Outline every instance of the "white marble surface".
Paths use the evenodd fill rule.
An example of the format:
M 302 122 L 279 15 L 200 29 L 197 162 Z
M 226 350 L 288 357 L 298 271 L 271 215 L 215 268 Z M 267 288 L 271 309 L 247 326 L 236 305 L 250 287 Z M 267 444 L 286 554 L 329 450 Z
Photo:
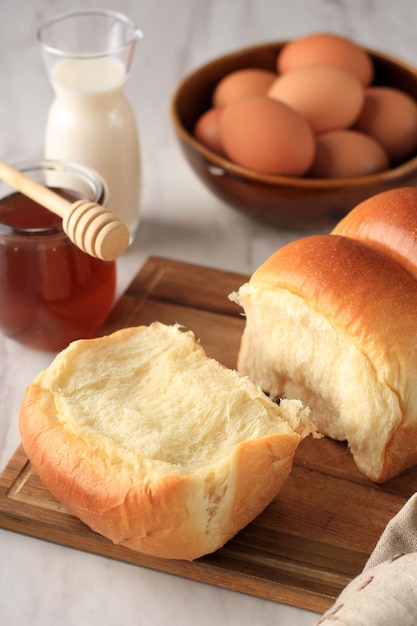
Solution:
M 300 234 L 274 230 L 253 222 L 230 209 L 208 193 L 182 159 L 169 120 L 169 100 L 177 82 L 192 69 L 211 58 L 238 47 L 271 40 L 286 39 L 317 30 L 331 30 L 351 37 L 365 45 L 391 53 L 417 65 L 417 4 L 412 0 L 367 0 L 362 2 L 346 0 L 157 0 L 83 0 L 0 0 L 0 158 L 10 162 L 42 157 L 44 126 L 52 95 L 35 39 L 36 26 L 59 12 L 76 7 L 111 7 L 127 13 L 146 34 L 138 47 L 127 91 L 140 128 L 144 175 L 141 225 L 137 241 L 119 262 L 118 292 L 122 291 L 149 255 L 158 255 L 249 273 L 277 248 Z M 314 613 L 123 564 L 5 531 L 0 529 L 0 624 L 9 626 L 90 625 L 113 626 L 206 625 L 216 624 L 312 626 L 317 617 Z M 0 471 L 19 445 L 17 415 L 24 387 L 51 361 L 51 355 L 33 352 L 0 335 Z

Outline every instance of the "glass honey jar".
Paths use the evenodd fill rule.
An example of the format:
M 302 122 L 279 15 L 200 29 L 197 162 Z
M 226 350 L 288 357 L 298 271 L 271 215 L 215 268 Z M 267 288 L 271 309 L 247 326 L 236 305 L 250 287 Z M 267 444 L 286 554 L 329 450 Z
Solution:
M 61 219 L 46 209 L 4 183 L 0 183 L 0 330 L 5 335 L 34 349 L 58 352 L 75 339 L 91 337 L 106 318 L 112 306 L 116 287 L 116 261 L 104 261 L 90 256 L 75 246 L 63 231 Z M 95 171 L 80 165 L 59 161 L 45 161 L 18 163 L 15 168 L 72 201 L 83 198 L 108 206 L 108 192 L 106 183 Z

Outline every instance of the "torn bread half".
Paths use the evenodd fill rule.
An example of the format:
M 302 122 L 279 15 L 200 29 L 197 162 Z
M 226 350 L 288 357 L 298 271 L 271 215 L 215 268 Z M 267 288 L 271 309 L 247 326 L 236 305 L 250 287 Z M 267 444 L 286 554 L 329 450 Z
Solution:
M 240 304 L 247 318 L 238 357 L 238 371 L 251 379 L 271 396 L 296 398 L 311 409 L 311 419 L 319 432 L 331 438 L 347 442 L 358 468 L 374 482 L 383 482 L 417 464 L 417 281 L 406 269 L 382 250 L 354 238 L 334 234 L 303 237 L 282 247 L 261 265 L 232 298 Z
M 299 401 L 272 402 L 254 383 L 208 357 L 191 331 L 155 322 L 151 325 L 124 329 L 103 337 L 73 342 L 27 388 L 20 410 L 20 428 L 23 445 L 30 461 L 44 483 L 54 496 L 92 529 L 119 544 L 157 557 L 192 560 L 219 548 L 260 513 L 280 491 L 290 472 L 298 444 L 310 431 L 308 412 Z

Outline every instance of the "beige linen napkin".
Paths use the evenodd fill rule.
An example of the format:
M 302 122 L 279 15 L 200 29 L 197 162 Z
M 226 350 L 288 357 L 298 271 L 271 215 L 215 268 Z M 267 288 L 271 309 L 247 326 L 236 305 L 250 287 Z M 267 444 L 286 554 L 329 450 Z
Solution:
M 342 592 L 332 607 L 316 622 L 315 626 L 417 626 L 417 492 L 408 501 L 395 517 L 389 522 L 361 574 L 354 579 Z

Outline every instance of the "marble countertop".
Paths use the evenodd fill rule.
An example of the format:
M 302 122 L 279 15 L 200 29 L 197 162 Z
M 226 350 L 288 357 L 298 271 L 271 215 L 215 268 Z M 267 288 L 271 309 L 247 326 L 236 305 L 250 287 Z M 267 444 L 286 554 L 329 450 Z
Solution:
M 232 49 L 266 41 L 288 39 L 313 31 L 327 30 L 345 35 L 366 46 L 388 52 L 417 65 L 417 4 L 412 0 L 369 0 L 360 3 L 347 0 L 275 0 L 155 0 L 151 1 L 119 0 L 113 3 L 108 0 L 0 0 L 0 158 L 9 162 L 41 158 L 46 119 L 52 96 L 34 34 L 40 23 L 60 12 L 74 8 L 101 7 L 114 8 L 129 15 L 146 35 L 137 48 L 127 92 L 138 122 L 143 163 L 143 190 L 140 228 L 136 241 L 118 262 L 118 291 L 119 295 L 151 254 L 249 274 L 280 246 L 304 233 L 273 229 L 253 221 L 227 207 L 203 187 L 181 155 L 169 119 L 169 100 L 178 81 L 197 66 Z M 112 626 L 207 625 L 215 624 L 312 626 L 318 616 L 311 612 L 215 588 L 211 586 L 117 562 L 0 529 L 0 623 L 9 626 L 89 625 Z M 19 444 L 17 417 L 24 388 L 51 360 L 51 354 L 33 352 L 0 334 L 0 472 L 5 466 Z

